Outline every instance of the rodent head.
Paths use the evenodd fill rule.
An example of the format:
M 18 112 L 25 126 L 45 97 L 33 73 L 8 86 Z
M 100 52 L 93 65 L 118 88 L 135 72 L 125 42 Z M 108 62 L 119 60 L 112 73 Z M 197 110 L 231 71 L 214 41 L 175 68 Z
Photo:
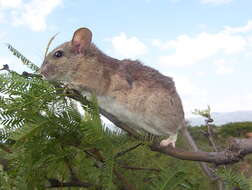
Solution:
M 67 42 L 54 49 L 54 50 L 47 55 L 40 69 L 40 73 L 48 80 L 55 81 L 67 81 L 69 76 L 69 72 L 73 68 L 73 64 L 80 58 L 81 58 L 85 55 L 87 50 L 90 48 L 91 44 L 92 36 L 92 32 L 87 28 L 80 28 L 74 32 L 71 42 Z

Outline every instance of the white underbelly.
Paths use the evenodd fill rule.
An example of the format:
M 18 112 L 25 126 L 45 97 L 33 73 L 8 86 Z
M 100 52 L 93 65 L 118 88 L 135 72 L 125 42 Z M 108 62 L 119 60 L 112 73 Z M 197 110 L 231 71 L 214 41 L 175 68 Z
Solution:
M 126 106 L 126 105 L 119 104 L 114 98 L 107 96 L 96 96 L 99 107 L 103 109 L 107 112 L 113 115 L 117 118 L 122 122 L 135 129 L 142 129 L 152 134 L 157 135 L 170 135 L 171 133 L 165 126 L 165 122 L 154 116 L 149 116 L 147 117 L 143 114 L 135 112 L 129 111 Z M 88 92 L 82 92 L 82 95 L 87 97 L 88 100 L 91 100 L 91 94 Z

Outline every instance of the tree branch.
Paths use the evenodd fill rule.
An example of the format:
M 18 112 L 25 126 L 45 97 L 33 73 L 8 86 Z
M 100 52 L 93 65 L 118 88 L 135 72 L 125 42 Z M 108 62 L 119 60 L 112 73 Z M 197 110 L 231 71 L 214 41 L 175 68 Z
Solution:
M 212 123 L 214 121 L 211 116 L 210 111 L 210 107 L 208 107 L 208 113 L 204 116 L 206 117 L 205 121 L 207 128 L 207 135 L 206 135 L 210 143 L 213 148 L 214 151 L 216 152 L 220 151 L 217 148 L 216 144 L 214 140 L 214 132 L 211 124 L 209 123 Z M 224 182 L 220 177 L 217 181 L 218 190 L 223 190 L 224 186 Z M 224 168 L 227 166 L 223 165 Z
M 140 144 L 134 145 L 134 146 L 127 149 L 116 154 L 115 157 L 116 158 L 120 157 L 121 156 L 122 156 L 128 152 L 133 150 L 137 148 L 142 145 L 144 144 L 142 143 L 138 143 Z
M 214 151 L 217 152 L 218 150 L 216 145 L 214 141 L 214 137 L 213 139 L 214 134 L 213 129 L 210 123 L 212 123 L 214 121 L 211 117 L 210 112 L 209 115 L 208 115 L 206 120 L 205 120 L 207 128 L 207 136 L 211 145 L 212 145 Z
M 193 161 L 197 161 L 204 162 L 213 163 L 218 166 L 219 165 L 223 165 L 232 164 L 238 162 L 244 158 L 247 154 L 251 154 L 252 152 L 252 139 L 245 139 L 231 138 L 229 141 L 229 145 L 226 149 L 226 150 L 218 152 L 206 152 L 202 151 L 194 152 L 184 151 L 177 148 L 167 147 L 162 147 L 157 143 L 150 146 L 151 150 L 159 152 L 179 159 Z
M 29 73 L 25 71 L 22 73 L 22 76 L 29 78 L 28 77 L 34 78 L 34 77 L 38 78 L 42 78 L 43 77 L 39 74 Z
M 1 72 L 1 70 L 5 70 L 9 72 L 10 72 L 10 70 L 8 64 L 7 64 L 3 65 L 3 66 L 0 70 Z

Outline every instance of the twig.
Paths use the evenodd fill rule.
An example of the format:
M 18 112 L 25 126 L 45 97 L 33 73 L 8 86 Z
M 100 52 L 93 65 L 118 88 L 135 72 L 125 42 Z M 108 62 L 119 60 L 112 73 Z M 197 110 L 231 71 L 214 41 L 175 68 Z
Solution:
M 3 65 L 3 68 L 0 69 L 0 71 L 3 70 L 9 71 L 10 73 L 10 70 L 8 64 Z
M 33 73 L 29 73 L 25 71 L 21 74 L 21 75 L 16 72 L 15 71 L 10 69 L 8 64 L 3 65 L 3 68 L 0 69 L 0 71 L 5 70 L 11 73 L 15 73 L 21 76 L 26 77 L 32 77 L 30 78 L 34 77 L 38 78 L 42 78 L 42 75 Z
M 22 73 L 22 76 L 27 77 L 35 78 L 34 77 L 38 78 L 42 78 L 42 75 L 39 74 L 29 73 L 25 71 Z
M 148 171 L 159 172 L 162 170 L 155 168 L 149 168 L 135 167 L 130 166 L 126 165 L 120 165 L 121 168 L 133 170 L 139 170 L 143 171 L 141 170 Z
M 218 152 L 218 150 L 216 144 L 214 140 L 214 134 L 212 126 L 210 123 L 212 123 L 214 121 L 211 116 L 210 112 L 210 108 L 209 106 L 209 111 L 207 115 L 206 113 L 206 118 L 205 120 L 207 128 L 207 137 L 210 143 L 213 148 L 214 151 L 217 152 Z M 222 179 L 218 178 L 217 177 L 217 182 L 218 190 L 223 190 L 224 186 L 224 183 Z M 224 168 L 227 168 L 225 167 L 227 166 L 223 165 Z
M 115 157 L 116 158 L 120 157 L 121 156 L 122 156 L 128 152 L 133 150 L 137 148 L 142 145 L 144 144 L 142 143 L 140 143 L 136 145 L 123 151 L 116 154 Z
M 211 114 L 209 114 L 206 120 L 205 120 L 208 131 L 207 134 L 208 134 L 207 136 L 211 145 L 212 145 L 213 149 L 213 150 L 217 152 L 218 150 L 216 145 L 214 141 L 213 135 L 214 135 L 213 133 L 212 126 L 209 124 L 213 122 L 213 120 L 210 115 Z
M 95 161 L 95 167 L 100 168 L 102 168 L 103 167 L 105 163 L 105 159 L 101 154 L 99 150 L 95 148 L 87 150 L 83 151 L 89 156 L 95 159 L 96 163 Z
M 208 135 L 208 132 L 205 132 L 205 131 L 201 129 L 199 130 L 204 136 L 208 137 L 209 133 Z
M 105 162 L 105 158 L 101 155 L 100 151 L 96 148 L 91 148 L 93 149 L 85 150 L 85 154 L 86 153 L 91 156 L 95 158 L 97 160 L 101 162 Z

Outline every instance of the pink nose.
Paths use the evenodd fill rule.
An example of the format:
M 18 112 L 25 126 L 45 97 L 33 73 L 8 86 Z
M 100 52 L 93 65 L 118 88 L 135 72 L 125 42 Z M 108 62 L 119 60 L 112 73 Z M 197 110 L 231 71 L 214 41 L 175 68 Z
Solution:
M 49 78 L 50 78 L 56 74 L 57 74 L 57 66 L 56 66 L 53 64 L 45 62 L 41 67 L 40 72 L 44 77 Z
M 43 64 L 40 69 L 39 71 L 41 75 L 45 76 L 46 78 L 48 71 L 48 70 L 47 66 Z
M 44 69 L 40 69 L 40 71 L 39 71 L 41 75 L 44 75 L 42 76 L 47 77 L 47 74 Z

